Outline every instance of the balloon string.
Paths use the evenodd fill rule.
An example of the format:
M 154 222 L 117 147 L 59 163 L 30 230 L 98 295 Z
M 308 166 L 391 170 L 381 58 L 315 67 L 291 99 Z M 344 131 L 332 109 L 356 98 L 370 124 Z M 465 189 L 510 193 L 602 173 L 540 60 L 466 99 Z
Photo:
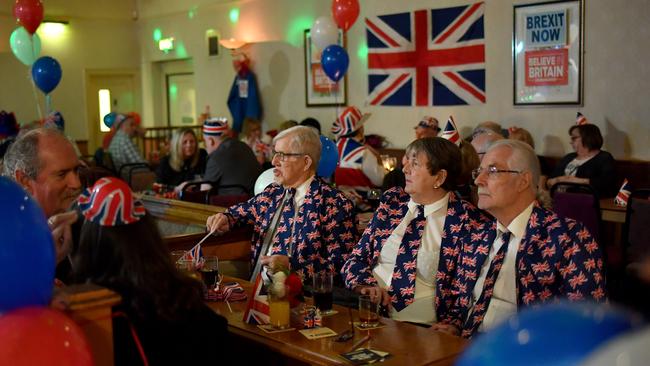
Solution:
M 38 99 L 38 95 L 36 90 L 36 86 L 34 81 L 31 75 L 30 76 L 30 71 L 28 71 L 28 77 L 31 82 L 32 86 L 33 93 L 37 108 L 39 119 L 40 120 L 44 119 L 43 118 L 43 116 L 40 104 Z
M 50 94 L 46 94 L 45 97 L 46 113 L 48 116 L 51 112 L 51 96 Z

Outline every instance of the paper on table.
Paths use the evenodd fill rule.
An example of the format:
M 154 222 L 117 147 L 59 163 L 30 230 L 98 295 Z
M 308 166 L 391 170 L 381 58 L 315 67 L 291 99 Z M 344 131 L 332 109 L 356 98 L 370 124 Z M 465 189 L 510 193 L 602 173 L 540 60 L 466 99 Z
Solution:
M 309 329 L 305 329 L 298 331 L 302 334 L 307 338 L 311 340 L 335 336 L 337 335 L 337 333 L 331 329 L 326 327 L 321 327 L 317 328 Z

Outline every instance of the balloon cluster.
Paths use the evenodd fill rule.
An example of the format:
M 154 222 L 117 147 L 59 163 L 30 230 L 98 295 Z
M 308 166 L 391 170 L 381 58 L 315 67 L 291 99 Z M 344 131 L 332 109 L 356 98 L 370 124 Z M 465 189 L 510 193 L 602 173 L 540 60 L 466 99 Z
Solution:
M 51 232 L 44 214 L 39 205 L 15 182 L 4 177 L 0 177 L 0 231 L 2 235 L 2 244 L 0 248 L 0 335 L 0 365 L 92 365 L 92 360 L 88 346 L 83 333 L 70 319 L 58 311 L 46 308 L 52 297 L 55 269 L 55 251 Z
M 321 64 L 324 72 L 332 81 L 337 82 L 343 78 L 349 66 L 349 57 L 346 50 L 337 44 L 339 36 L 338 28 L 346 32 L 354 23 L 358 17 L 359 13 L 359 5 L 358 0 L 333 0 L 332 5 L 332 18 L 326 16 L 322 16 L 316 19 L 311 29 L 311 38 L 313 43 L 318 49 L 322 50 L 321 57 Z
M 35 33 L 42 21 L 44 12 L 41 0 L 16 0 L 14 6 L 13 12 L 16 19 L 20 26 L 13 31 L 10 37 L 10 42 L 11 50 L 18 60 L 27 66 L 31 66 L 31 72 L 32 78 L 36 86 L 46 95 L 56 88 L 61 79 L 62 73 L 61 66 L 57 60 L 49 56 L 39 57 L 41 50 L 41 41 L 39 36 Z

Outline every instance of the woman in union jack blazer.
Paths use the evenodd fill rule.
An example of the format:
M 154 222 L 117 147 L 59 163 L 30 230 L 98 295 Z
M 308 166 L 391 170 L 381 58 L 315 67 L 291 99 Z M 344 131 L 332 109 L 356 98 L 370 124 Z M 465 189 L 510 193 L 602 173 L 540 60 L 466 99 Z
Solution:
M 447 309 L 453 302 L 450 290 L 462 244 L 470 239 L 473 232 L 482 230 L 490 219 L 483 215 L 471 204 L 458 198 L 453 192 L 461 167 L 460 151 L 456 145 L 442 138 L 435 137 L 416 140 L 407 147 L 404 169 L 406 180 L 406 188 L 396 187 L 385 192 L 378 208 L 359 242 L 353 250 L 342 271 L 347 287 L 359 293 L 370 295 L 373 300 L 391 308 L 391 317 L 402 320 L 429 324 L 446 317 Z
M 606 298 L 602 256 L 598 244 L 583 225 L 575 220 L 558 217 L 554 212 L 542 208 L 535 199 L 540 172 L 537 158 L 533 150 L 525 143 L 513 140 L 500 140 L 491 145 L 482 161 L 481 166 L 474 174 L 479 196 L 479 208 L 484 209 L 496 218 L 490 227 L 482 233 L 475 234 L 471 241 L 464 243 L 457 275 L 451 287 L 456 301 L 444 322 L 456 325 L 464 337 L 470 337 L 478 331 L 485 331 L 515 313 L 521 308 L 566 299 L 573 301 L 587 300 L 603 302 Z

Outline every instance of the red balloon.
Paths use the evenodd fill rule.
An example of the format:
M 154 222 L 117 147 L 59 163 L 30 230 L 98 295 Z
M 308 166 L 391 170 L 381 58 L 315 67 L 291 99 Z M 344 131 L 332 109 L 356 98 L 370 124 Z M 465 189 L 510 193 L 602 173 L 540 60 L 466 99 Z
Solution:
M 41 0 L 16 0 L 14 7 L 14 15 L 18 23 L 24 27 L 32 36 L 36 31 L 43 19 L 44 13 L 43 6 Z
M 71 366 L 92 366 L 93 362 L 90 350 L 83 332 L 76 323 L 62 313 L 52 309 L 40 307 L 27 307 L 10 312 L 0 316 L 0 364 L 4 365 L 23 366 L 39 365 L 48 366 L 52 365 Z
M 346 31 L 353 25 L 357 18 L 359 14 L 359 5 L 358 0 L 333 0 L 332 5 L 332 10 L 333 18 L 338 27 Z

